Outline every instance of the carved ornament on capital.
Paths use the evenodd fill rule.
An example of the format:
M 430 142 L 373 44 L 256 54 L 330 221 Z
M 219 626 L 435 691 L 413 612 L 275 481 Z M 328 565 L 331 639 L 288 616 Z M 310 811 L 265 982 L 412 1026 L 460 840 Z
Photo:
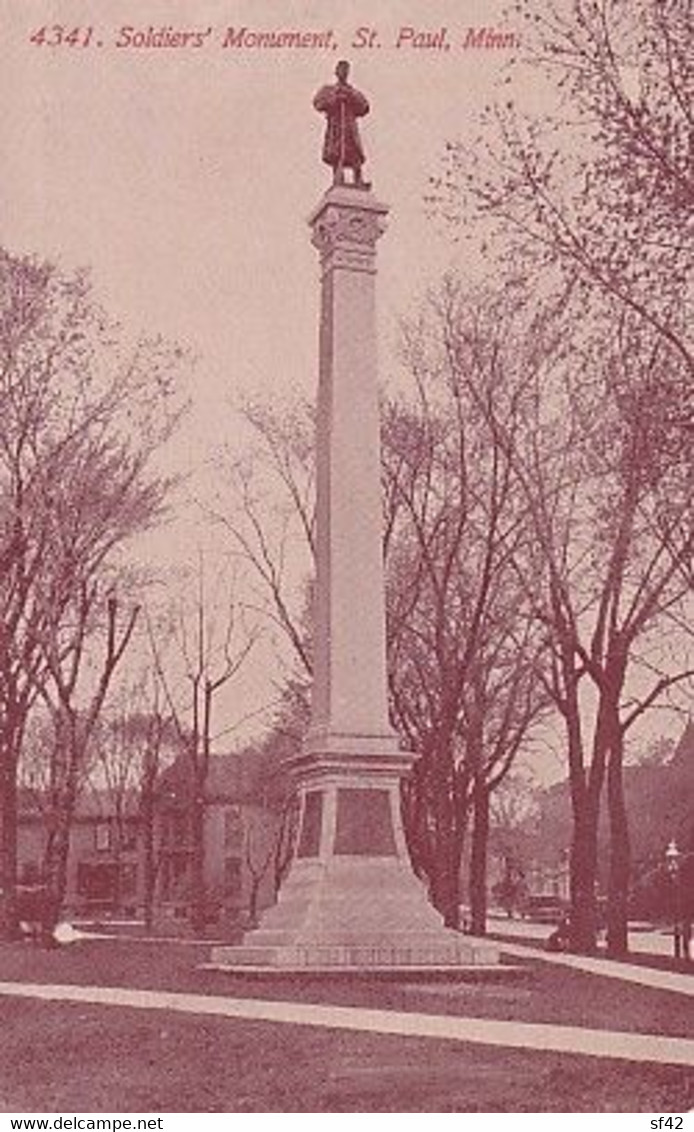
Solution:
M 360 210 L 333 204 L 328 207 L 313 224 L 312 244 L 317 248 L 323 257 L 335 252 L 354 252 L 363 257 L 373 254 L 376 242 L 386 229 L 385 215 L 381 211 L 369 210 Z

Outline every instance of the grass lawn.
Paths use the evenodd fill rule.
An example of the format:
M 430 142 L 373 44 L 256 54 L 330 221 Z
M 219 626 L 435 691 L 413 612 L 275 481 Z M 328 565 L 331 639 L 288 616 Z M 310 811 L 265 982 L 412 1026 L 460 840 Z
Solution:
M 51 952 L 26 944 L 0 945 L 0 981 L 47 982 L 123 986 L 281 1000 L 294 1000 L 533 1022 L 544 1022 L 694 1038 L 694 1013 L 691 999 L 674 993 L 654 990 L 533 960 L 522 962 L 522 971 L 509 980 L 495 983 L 379 981 L 365 974 L 351 978 L 293 980 L 281 975 L 260 979 L 199 970 L 199 965 L 209 960 L 210 948 L 204 945 L 116 940 L 93 940 L 73 944 Z
M 683 1068 L 478 1046 L 449 1041 L 349 1033 L 294 1026 L 144 1012 L 125 1008 L 48 1003 L 0 997 L 0 1031 L 3 1035 L 0 1110 L 23 1112 L 320 1111 L 461 1111 L 642 1111 L 683 1112 L 694 1106 L 694 1072 Z M 293 981 L 278 977 L 264 983 L 195 970 L 209 950 L 188 945 L 91 941 L 48 953 L 26 945 L 0 945 L 0 980 L 118 985 L 276 999 L 292 999 L 526 1021 L 542 1021 L 694 1037 L 691 999 L 533 962 L 511 982 L 472 984 L 393 984 L 371 979 Z
M 393 1111 L 398 1112 L 645 1111 L 684 1112 L 694 1104 L 694 1075 L 677 1067 L 636 1065 L 588 1058 L 488 1048 L 449 1042 L 313 1030 L 307 1027 L 181 1017 L 162 1013 L 0 999 L 0 1025 L 3 1035 L 3 1068 L 0 1086 L 0 1106 L 5 1112 L 138 1112 L 205 1111 L 290 1112 Z

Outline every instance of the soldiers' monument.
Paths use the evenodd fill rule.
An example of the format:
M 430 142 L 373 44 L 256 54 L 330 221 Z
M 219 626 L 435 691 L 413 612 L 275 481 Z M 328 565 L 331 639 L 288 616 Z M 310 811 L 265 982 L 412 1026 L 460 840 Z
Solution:
M 384 232 L 388 208 L 376 199 L 362 176 L 364 157 L 356 119 L 369 113 L 368 100 L 348 83 L 349 65 L 341 61 L 336 67 L 337 82 L 318 91 L 313 106 L 327 117 L 323 160 L 333 168 L 333 183 L 308 220 L 321 267 L 320 352 L 316 450 L 317 464 L 317 571 L 314 617 L 314 676 L 311 726 L 301 754 L 294 764 L 300 801 L 299 833 L 292 865 L 277 902 L 240 946 L 216 948 L 212 960 L 222 966 L 314 970 L 326 968 L 408 969 L 457 966 L 496 962 L 496 949 L 444 928 L 410 866 L 401 823 L 399 785 L 414 756 L 399 751 L 397 738 L 388 721 L 375 314 L 376 242 Z

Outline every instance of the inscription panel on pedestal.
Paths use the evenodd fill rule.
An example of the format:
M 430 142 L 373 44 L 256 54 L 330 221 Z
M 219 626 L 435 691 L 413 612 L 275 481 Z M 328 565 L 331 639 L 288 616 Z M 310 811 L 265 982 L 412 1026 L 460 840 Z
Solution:
M 396 856 L 396 848 L 392 822 L 389 792 L 385 790 L 338 788 L 337 793 L 337 806 L 334 851 L 335 855 L 376 856 Z

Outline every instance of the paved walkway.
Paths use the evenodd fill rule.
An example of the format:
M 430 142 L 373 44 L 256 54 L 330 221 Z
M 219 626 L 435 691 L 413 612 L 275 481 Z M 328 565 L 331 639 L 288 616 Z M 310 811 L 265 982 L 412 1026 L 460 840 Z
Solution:
M 641 1062 L 694 1066 L 694 1040 L 661 1036 L 546 1024 L 513 1022 L 339 1006 L 258 1000 L 113 987 L 38 984 L 1 982 L 0 995 L 54 1002 L 87 1004 L 95 1006 L 170 1011 L 182 1014 L 318 1027 L 356 1032 L 426 1038 L 567 1054 L 579 1054 Z
M 553 953 L 524 944 L 499 939 L 499 947 L 504 953 L 522 957 L 539 959 L 545 962 L 564 966 L 594 974 L 638 984 L 652 989 L 672 991 L 681 994 L 694 996 L 694 965 L 691 975 L 663 970 L 596 957 Z

